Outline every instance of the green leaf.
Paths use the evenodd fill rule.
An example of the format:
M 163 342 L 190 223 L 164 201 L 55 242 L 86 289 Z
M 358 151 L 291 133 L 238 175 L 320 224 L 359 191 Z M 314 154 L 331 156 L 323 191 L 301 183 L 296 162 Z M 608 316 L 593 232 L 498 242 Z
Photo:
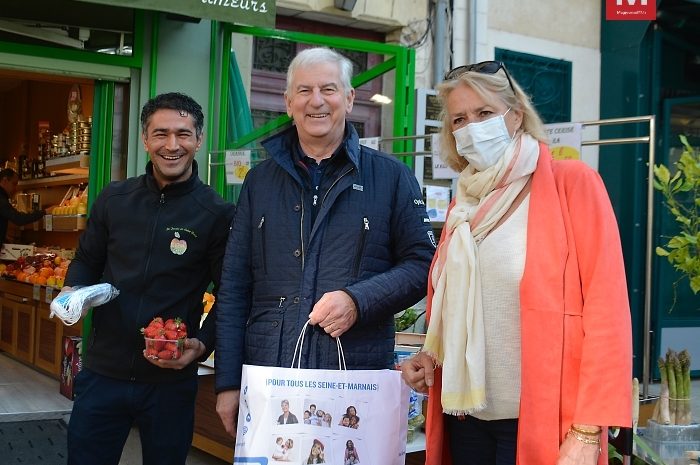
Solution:
M 698 294 L 699 291 L 700 293 L 700 276 L 696 276 L 691 279 L 690 280 L 690 285 L 691 289 L 694 294 Z
M 670 253 L 663 248 L 661 247 L 656 247 L 656 249 L 655 251 L 658 256 L 668 256 L 669 254 Z
M 667 242 L 654 250 L 658 256 L 665 257 L 675 270 L 688 278 L 691 290 L 695 293 L 700 293 L 700 151 L 691 146 L 686 135 L 679 135 L 682 146 L 682 152 L 674 167 L 668 167 L 662 164 L 654 165 L 653 187 L 661 193 L 665 205 L 676 224 L 678 231 L 675 235 L 666 238 Z
M 655 165 L 654 170 L 655 177 L 663 184 L 666 185 L 669 183 L 670 177 L 670 172 L 665 165 Z
M 635 433 L 633 436 L 633 442 L 637 445 L 637 450 L 642 452 L 646 462 L 659 465 L 667 465 L 660 456 L 639 436 Z M 650 459 L 653 462 L 649 462 L 645 459 Z

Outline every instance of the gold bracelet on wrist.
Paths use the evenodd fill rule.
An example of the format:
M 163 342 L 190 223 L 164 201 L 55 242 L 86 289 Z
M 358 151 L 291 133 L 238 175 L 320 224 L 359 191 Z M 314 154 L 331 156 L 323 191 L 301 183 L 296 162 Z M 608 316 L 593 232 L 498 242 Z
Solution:
M 598 436 L 602 432 L 602 428 L 600 428 L 596 431 L 586 430 L 579 428 L 573 425 L 570 426 L 571 430 L 577 433 L 582 434 L 588 436 Z
M 573 437 L 580 442 L 591 445 L 600 445 L 600 438 L 593 438 L 589 436 L 584 435 L 577 432 L 572 428 L 570 428 L 567 434 Z

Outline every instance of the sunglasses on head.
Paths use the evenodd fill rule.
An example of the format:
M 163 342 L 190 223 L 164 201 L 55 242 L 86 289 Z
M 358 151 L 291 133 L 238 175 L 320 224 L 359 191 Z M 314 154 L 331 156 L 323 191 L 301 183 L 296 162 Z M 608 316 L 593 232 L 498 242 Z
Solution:
M 455 79 L 467 72 L 475 72 L 483 74 L 496 74 L 499 70 L 503 69 L 512 90 L 515 94 L 515 90 L 510 76 L 503 62 L 497 61 L 485 61 L 479 63 L 459 66 L 447 72 L 444 79 L 449 80 Z

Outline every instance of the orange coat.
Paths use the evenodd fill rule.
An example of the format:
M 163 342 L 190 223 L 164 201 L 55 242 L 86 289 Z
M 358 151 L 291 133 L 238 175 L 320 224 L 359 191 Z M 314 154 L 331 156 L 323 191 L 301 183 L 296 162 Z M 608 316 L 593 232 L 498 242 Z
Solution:
M 525 267 L 520 289 L 521 315 L 521 396 L 517 448 L 517 465 L 553 465 L 557 462 L 559 447 L 572 423 L 630 427 L 632 364 L 631 323 L 623 259 L 617 223 L 606 191 L 599 174 L 579 161 L 553 161 L 546 145 L 540 143 L 540 156 L 531 183 Z M 441 374 L 438 368 L 435 384 L 429 393 L 427 421 L 426 465 L 450 465 L 451 461 L 447 440 L 443 440 L 443 422 L 440 401 Z M 599 464 L 607 464 L 607 449 L 604 436 Z M 429 317 L 433 291 L 429 280 L 427 313 Z

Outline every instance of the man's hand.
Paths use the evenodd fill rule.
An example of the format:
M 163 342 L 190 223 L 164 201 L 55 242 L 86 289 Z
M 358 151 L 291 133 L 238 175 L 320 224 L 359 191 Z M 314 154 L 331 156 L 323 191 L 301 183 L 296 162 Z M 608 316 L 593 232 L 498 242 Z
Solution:
M 179 370 L 184 368 L 191 364 L 195 360 L 199 359 L 205 352 L 206 348 L 204 344 L 196 338 L 187 338 L 185 340 L 183 352 L 180 358 L 174 360 L 156 359 L 150 358 L 146 356 L 146 350 L 143 351 L 144 357 L 151 363 L 162 368 Z
M 402 377 L 410 387 L 416 391 L 424 393 L 428 393 L 428 388 L 432 386 L 434 382 L 434 373 L 435 365 L 433 359 L 429 355 L 424 352 L 418 352 L 416 355 L 404 361 L 401 365 Z
M 314 306 L 311 313 L 309 314 L 310 324 L 314 325 L 318 324 L 324 329 L 326 333 L 335 338 L 340 336 L 352 327 L 357 320 L 357 314 L 358 312 L 352 299 L 346 292 L 339 290 L 325 293 L 321 298 Z
M 233 437 L 235 437 L 236 431 L 236 420 L 238 413 L 240 394 L 240 390 L 231 390 L 220 392 L 217 396 L 216 411 L 220 418 L 227 432 Z

